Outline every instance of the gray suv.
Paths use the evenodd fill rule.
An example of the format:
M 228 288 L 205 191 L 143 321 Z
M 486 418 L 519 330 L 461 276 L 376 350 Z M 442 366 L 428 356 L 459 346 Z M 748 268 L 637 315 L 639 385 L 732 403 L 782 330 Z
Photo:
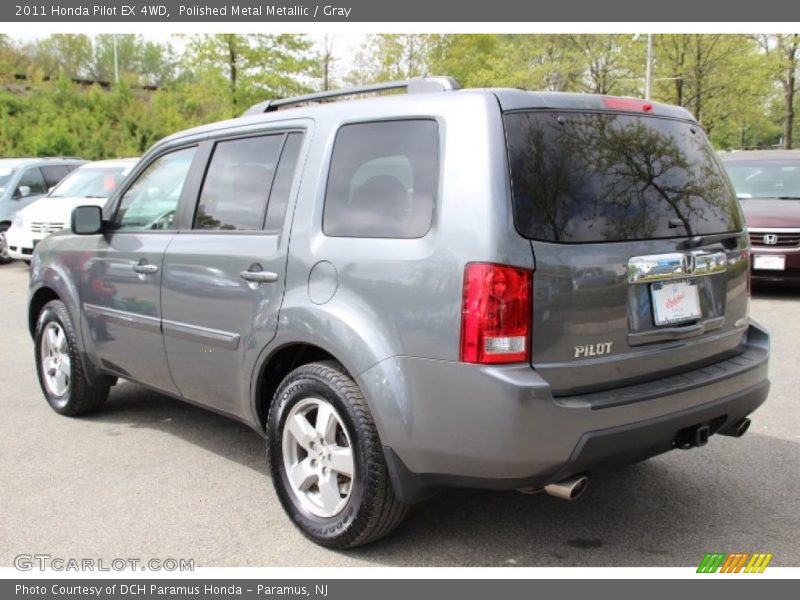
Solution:
M 734 192 L 700 125 L 682 108 L 624 98 L 500 89 L 461 90 L 450 78 L 429 78 L 261 103 L 237 119 L 185 131 L 155 144 L 106 206 L 74 209 L 71 230 L 49 236 L 38 246 L 32 261 L 29 322 L 42 391 L 54 410 L 70 416 L 99 409 L 120 377 L 242 420 L 265 436 L 275 490 L 291 520 L 313 541 L 335 549 L 357 546 L 384 536 L 401 522 L 409 506 L 448 486 L 539 491 L 574 500 L 597 469 L 705 444 L 713 433 L 740 437 L 749 425 L 748 417 L 768 396 L 769 334 L 749 319 L 749 242 Z M 346 101 L 334 98 L 401 87 L 409 93 Z
M 0 158 L 0 264 L 11 262 L 6 241 L 5 233 L 10 227 L 17 212 L 45 195 L 69 173 L 88 161 L 77 158 L 64 157 L 66 158 Z

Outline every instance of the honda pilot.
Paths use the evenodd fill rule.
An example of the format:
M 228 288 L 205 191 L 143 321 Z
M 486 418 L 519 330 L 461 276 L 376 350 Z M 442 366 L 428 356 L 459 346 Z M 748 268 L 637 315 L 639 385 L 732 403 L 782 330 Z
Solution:
M 741 437 L 768 392 L 769 334 L 749 318 L 749 245 L 737 198 L 700 124 L 683 108 L 629 98 L 497 89 L 459 89 L 455 81 L 440 76 L 263 102 L 236 119 L 184 131 L 159 142 L 150 150 L 104 207 L 76 207 L 70 229 L 44 238 L 32 257 L 29 321 L 41 389 L 54 411 L 71 417 L 98 410 L 120 377 L 238 419 L 264 435 L 276 493 L 289 517 L 308 538 L 327 547 L 349 548 L 380 538 L 399 525 L 410 506 L 449 486 L 543 492 L 574 500 L 600 468 L 640 461 L 673 449 L 703 447 L 714 434 Z M 362 97 L 401 87 L 408 93 Z

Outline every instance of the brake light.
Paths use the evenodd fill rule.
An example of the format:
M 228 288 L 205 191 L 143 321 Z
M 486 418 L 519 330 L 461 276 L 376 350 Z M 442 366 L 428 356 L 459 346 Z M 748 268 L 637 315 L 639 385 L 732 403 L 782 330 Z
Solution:
M 487 364 L 525 362 L 529 360 L 532 306 L 531 271 L 519 268 L 489 263 L 469 263 L 465 269 L 462 309 L 462 323 L 460 357 L 463 362 Z
M 653 112 L 653 107 L 652 103 L 642 100 L 631 98 L 608 97 L 604 97 L 603 100 L 606 107 L 613 110 L 620 110 L 638 112 Z

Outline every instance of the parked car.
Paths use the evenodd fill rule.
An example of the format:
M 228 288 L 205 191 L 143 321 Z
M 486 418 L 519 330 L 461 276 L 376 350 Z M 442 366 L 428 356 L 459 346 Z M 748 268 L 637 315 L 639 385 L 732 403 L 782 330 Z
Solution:
M 9 257 L 30 262 L 34 247 L 47 235 L 69 227 L 72 210 L 79 205 L 96 205 L 102 207 L 137 162 L 138 157 L 91 162 L 83 165 L 73 171 L 45 196 L 17 212 L 6 234 Z
M 76 158 L 1 158 L 0 163 L 0 264 L 6 264 L 12 260 L 8 253 L 5 233 L 10 227 L 15 214 L 20 210 L 46 194 L 70 172 L 87 161 Z
M 642 460 L 666 451 L 704 446 L 713 434 L 741 437 L 749 425 L 748 417 L 767 397 L 768 333 L 749 319 L 748 237 L 734 192 L 700 124 L 683 108 L 625 98 L 498 89 L 460 90 L 451 78 L 426 78 L 261 103 L 235 119 L 177 133 L 151 148 L 105 207 L 77 207 L 70 230 L 49 236 L 37 246 L 32 263 L 28 317 L 43 394 L 55 412 L 73 416 L 99 409 L 119 376 L 241 420 L 265 435 L 275 491 L 291 520 L 312 540 L 327 547 L 351 548 L 382 537 L 400 524 L 409 506 L 448 486 L 539 491 L 574 500 L 599 468 Z M 342 96 L 406 87 L 407 94 L 332 103 Z
M 752 278 L 756 283 L 800 285 L 800 150 L 759 150 L 722 153 L 722 159 L 734 186 L 746 219 L 752 248 Z

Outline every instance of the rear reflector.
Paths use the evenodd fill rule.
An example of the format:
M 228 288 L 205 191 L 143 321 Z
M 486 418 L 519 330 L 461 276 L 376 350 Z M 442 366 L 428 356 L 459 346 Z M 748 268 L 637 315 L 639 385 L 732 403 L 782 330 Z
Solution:
M 653 105 L 649 102 L 642 100 L 630 98 L 608 97 L 604 97 L 603 100 L 606 107 L 613 110 L 620 110 L 638 112 L 653 112 Z
M 741 253 L 741 257 L 746 260 L 747 270 L 747 291 L 748 295 L 751 295 L 752 285 L 751 252 L 749 247 L 742 250 Z
M 462 309 L 462 323 L 460 357 L 462 362 L 489 364 L 519 362 L 527 362 L 529 358 L 531 319 L 531 272 L 524 269 L 488 263 L 469 263 L 465 269 Z

